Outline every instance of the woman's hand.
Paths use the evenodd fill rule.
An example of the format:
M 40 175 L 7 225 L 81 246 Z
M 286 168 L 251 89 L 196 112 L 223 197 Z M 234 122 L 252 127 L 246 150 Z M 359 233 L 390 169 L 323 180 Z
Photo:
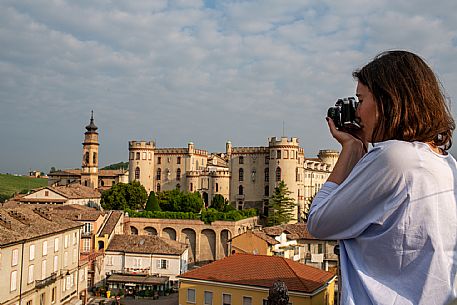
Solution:
M 340 184 L 345 180 L 359 160 L 367 153 L 367 144 L 361 139 L 360 132 L 354 131 L 348 132 L 337 130 L 335 124 L 331 118 L 326 118 L 329 126 L 330 131 L 333 137 L 342 145 L 342 149 L 337 162 L 334 167 L 332 172 L 327 180 L 335 183 Z

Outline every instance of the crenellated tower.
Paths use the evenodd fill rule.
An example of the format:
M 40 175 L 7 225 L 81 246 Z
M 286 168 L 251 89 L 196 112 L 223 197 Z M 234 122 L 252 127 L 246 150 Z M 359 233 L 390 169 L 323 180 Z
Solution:
M 155 143 L 151 141 L 148 142 L 144 141 L 129 141 L 129 182 L 135 181 L 139 181 L 145 188 L 148 193 L 154 190 L 154 159 Z
M 98 162 L 99 144 L 98 133 L 97 131 L 98 127 L 94 123 L 93 110 L 91 114 L 90 124 L 85 127 L 86 129 L 84 141 L 82 144 L 83 146 L 83 156 L 82 163 L 81 180 L 81 184 L 90 187 L 94 188 L 98 188 Z

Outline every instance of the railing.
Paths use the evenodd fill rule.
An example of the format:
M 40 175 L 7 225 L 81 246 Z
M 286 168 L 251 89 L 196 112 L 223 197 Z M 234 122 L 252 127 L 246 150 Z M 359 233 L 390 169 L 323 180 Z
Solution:
M 40 280 L 36 280 L 35 283 L 35 287 L 36 289 L 40 289 L 52 284 L 57 280 L 57 273 L 55 272 L 53 272 L 50 276 L 44 279 Z

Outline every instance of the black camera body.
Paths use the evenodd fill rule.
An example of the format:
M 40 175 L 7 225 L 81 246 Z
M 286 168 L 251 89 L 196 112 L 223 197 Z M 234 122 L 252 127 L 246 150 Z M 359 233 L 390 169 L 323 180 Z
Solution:
M 331 118 L 335 124 L 338 129 L 360 129 L 361 127 L 359 121 L 356 117 L 356 111 L 358 104 L 358 100 L 354 97 L 348 97 L 346 98 L 338 99 L 334 107 L 331 107 L 328 109 L 327 116 Z

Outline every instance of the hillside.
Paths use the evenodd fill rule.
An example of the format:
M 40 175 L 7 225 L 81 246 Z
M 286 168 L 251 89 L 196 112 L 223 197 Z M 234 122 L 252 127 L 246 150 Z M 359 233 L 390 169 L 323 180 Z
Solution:
M 25 176 L 17 176 L 6 174 L 0 174 L 0 202 L 6 197 L 11 197 L 14 193 L 18 193 L 45 186 L 47 187 L 48 179 L 42 178 L 33 178 Z
M 100 169 L 105 170 L 111 170 L 124 169 L 128 169 L 129 165 L 129 162 L 118 162 L 120 163 L 111 164 Z

